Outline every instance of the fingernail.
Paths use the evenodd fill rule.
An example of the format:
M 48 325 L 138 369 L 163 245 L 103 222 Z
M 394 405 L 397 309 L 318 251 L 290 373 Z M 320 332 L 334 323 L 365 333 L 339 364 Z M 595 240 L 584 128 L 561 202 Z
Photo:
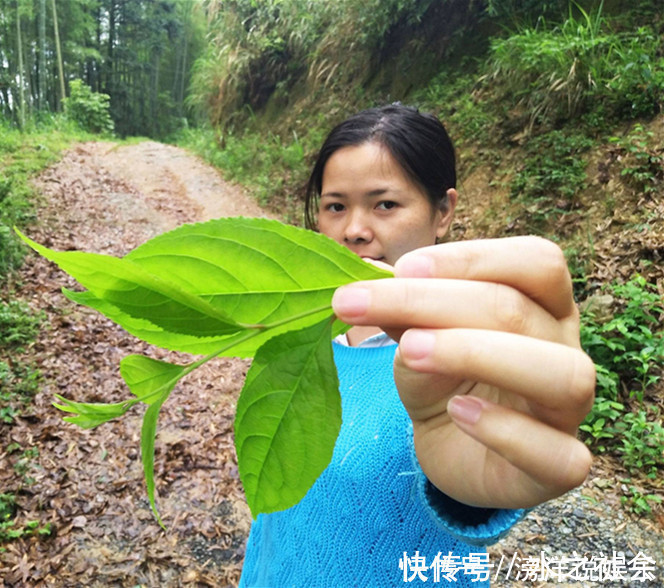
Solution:
M 434 268 L 433 261 L 430 257 L 418 254 L 404 256 L 402 259 L 398 261 L 395 267 L 395 275 L 399 277 L 428 278 L 433 276 Z
M 370 304 L 370 292 L 368 289 L 356 286 L 344 286 L 336 290 L 333 296 L 332 303 L 333 310 L 338 316 L 351 318 L 360 316 L 366 313 Z
M 435 336 L 432 332 L 421 330 L 413 329 L 405 332 L 400 341 L 400 349 L 401 355 L 407 359 L 416 360 L 420 360 L 430 356 L 433 352 L 436 340 Z
M 448 413 L 455 419 L 467 424 L 473 425 L 479 421 L 483 407 L 481 402 L 476 398 L 468 396 L 455 396 L 448 402 L 447 409 Z

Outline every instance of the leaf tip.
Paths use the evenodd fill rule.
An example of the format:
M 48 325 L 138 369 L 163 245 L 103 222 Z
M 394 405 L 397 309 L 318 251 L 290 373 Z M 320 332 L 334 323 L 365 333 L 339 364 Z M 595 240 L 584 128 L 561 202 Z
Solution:
M 158 511 L 154 502 L 151 502 L 151 509 L 155 518 L 162 529 L 163 531 L 167 532 L 168 530 L 161 517 Z

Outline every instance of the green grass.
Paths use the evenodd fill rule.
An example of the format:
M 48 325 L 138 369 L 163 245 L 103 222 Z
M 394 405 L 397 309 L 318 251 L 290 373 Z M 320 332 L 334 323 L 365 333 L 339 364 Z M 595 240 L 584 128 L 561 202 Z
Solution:
M 655 26 L 645 25 L 635 29 L 615 30 L 614 23 L 604 16 L 601 5 L 590 14 L 577 6 L 561 24 L 550 24 L 542 21 L 536 26 L 523 27 L 503 38 L 494 38 L 491 42 L 491 50 L 484 81 L 501 90 L 500 99 L 529 113 L 530 125 L 555 125 L 561 121 L 572 119 L 603 106 L 607 115 L 620 119 L 654 115 L 662 109 L 664 86 L 664 60 L 661 56 L 661 41 Z
M 45 117 L 45 121 L 39 122 L 31 121 L 23 132 L 11 126 L 0 118 L 0 279 L 4 278 L 12 271 L 20 266 L 25 248 L 14 235 L 13 226 L 22 228 L 36 220 L 35 202 L 38 197 L 30 182 L 36 175 L 59 159 L 63 151 L 76 141 L 89 140 L 92 136 L 80 131 L 74 123 L 69 122 L 62 117 Z

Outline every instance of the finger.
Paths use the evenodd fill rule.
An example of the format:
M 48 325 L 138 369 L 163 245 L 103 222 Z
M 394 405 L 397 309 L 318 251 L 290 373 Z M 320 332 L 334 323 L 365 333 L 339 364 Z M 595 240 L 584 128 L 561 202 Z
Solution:
M 572 436 L 545 425 L 526 415 L 475 397 L 455 396 L 448 404 L 448 413 L 460 429 L 491 450 L 528 476 L 540 489 L 540 495 L 534 504 L 559 495 L 581 484 L 585 479 L 590 469 L 592 457 L 585 445 Z M 500 464 L 495 462 L 496 472 L 487 472 L 489 478 L 494 477 L 497 481 L 502 475 Z
M 395 264 L 395 276 L 407 278 L 447 278 L 500 283 L 516 289 L 535 301 L 557 318 L 564 318 L 575 312 L 571 280 L 563 252 L 556 244 L 538 237 L 514 237 L 510 238 L 456 242 L 417 249 L 401 257 Z
M 569 331 L 540 306 L 514 288 L 496 283 L 441 279 L 413 279 L 388 279 L 354 283 L 340 288 L 335 292 L 332 302 L 334 311 L 342 321 L 355 325 L 379 325 L 385 329 L 417 327 L 442 328 L 480 328 L 517 333 L 534 337 L 573 344 L 577 343 L 578 333 Z
M 437 331 L 414 329 L 406 332 L 401 339 L 395 363 L 395 379 L 404 403 L 412 418 L 424 419 L 440 410 L 441 397 L 455 390 L 454 385 L 464 382 L 482 383 L 494 390 L 499 390 L 514 394 L 527 403 L 527 408 L 534 416 L 563 431 L 573 432 L 583 420 L 594 400 L 595 372 L 593 361 L 580 350 L 567 346 L 512 334 L 478 330 L 454 329 Z

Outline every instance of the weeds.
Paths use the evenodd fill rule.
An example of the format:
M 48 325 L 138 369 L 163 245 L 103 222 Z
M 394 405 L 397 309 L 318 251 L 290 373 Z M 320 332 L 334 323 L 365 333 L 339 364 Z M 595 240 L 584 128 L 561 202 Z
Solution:
M 25 522 L 22 526 L 17 526 L 17 522 L 15 518 L 17 510 L 16 499 L 15 495 L 7 493 L 0 493 L 0 544 L 27 536 L 34 535 L 38 535 L 42 536 L 51 534 L 53 530 L 52 524 L 40 525 L 39 521 L 33 520 Z M 4 549 L 0 548 L 0 554 Z
M 622 167 L 621 174 L 633 187 L 639 193 L 654 196 L 661 188 L 664 183 L 664 146 L 654 146 L 654 133 L 645 129 L 642 124 L 637 123 L 625 137 L 611 137 L 610 142 L 614 144 L 625 159 Z
M 661 504 L 663 500 L 661 496 L 654 494 L 645 492 L 633 484 L 631 478 L 621 479 L 621 490 L 624 494 L 621 498 L 621 503 L 627 507 L 638 516 L 648 515 L 652 514 L 652 506 Z
M 0 303 L 0 348 L 11 348 L 15 352 L 19 352 L 23 351 L 23 346 L 31 342 L 39 331 L 40 324 L 44 320 L 45 316 L 44 312 L 33 313 L 30 308 L 25 302 L 18 300 L 13 300 L 6 303 Z
M 483 81 L 501 88 L 500 98 L 528 111 L 530 129 L 536 124 L 553 125 L 560 121 L 572 119 L 586 112 L 596 110 L 601 103 L 618 117 L 632 117 L 656 114 L 661 108 L 664 89 L 664 59 L 659 56 L 660 43 L 656 30 L 643 26 L 636 31 L 614 32 L 603 14 L 603 2 L 594 13 L 589 13 L 573 2 L 568 18 L 560 25 L 551 26 L 542 20 L 535 26 L 525 27 L 503 39 L 494 39 L 491 44 L 491 55 Z
M 11 301 L 7 303 L 0 302 L 0 352 L 3 356 L 12 357 L 7 361 L 0 360 L 0 421 L 7 424 L 11 424 L 19 413 L 22 406 L 37 392 L 41 378 L 39 370 L 22 360 L 21 355 L 25 350 L 25 346 L 32 342 L 37 334 L 44 317 L 43 313 L 33 313 L 25 303 L 20 301 Z
M 592 307 L 582 313 L 582 325 L 581 338 L 582 346 L 595 362 L 605 369 L 607 377 L 620 382 L 629 390 L 629 397 L 643 402 L 645 391 L 659 380 L 664 362 L 664 333 L 660 324 L 664 318 L 664 304 L 656 288 L 646 282 L 642 276 L 637 275 L 624 284 L 614 284 L 608 288 L 611 295 L 615 297 L 617 310 L 612 318 L 605 322 L 598 322 Z M 598 386 L 598 396 L 613 400 L 618 400 L 617 387 L 604 387 Z
M 586 185 L 586 162 L 583 155 L 593 144 L 593 140 L 584 135 L 560 130 L 555 130 L 529 140 L 525 147 L 525 157 L 521 165 L 517 170 L 510 184 L 511 196 L 524 204 L 524 214 L 528 215 L 530 230 L 537 230 L 552 214 L 561 215 L 573 210 L 575 197 Z
M 657 405 L 646 403 L 648 391 L 660 380 L 664 363 L 664 332 L 661 326 L 664 315 L 664 304 L 655 287 L 647 283 L 642 276 L 637 275 L 624 284 L 614 284 L 607 289 L 615 299 L 613 316 L 607 320 L 599 320 L 591 307 L 582 313 L 581 344 L 597 366 L 597 396 L 593 409 L 580 428 L 586 435 L 586 442 L 599 453 L 611 452 L 618 456 L 629 472 L 641 472 L 654 480 L 664 464 L 664 431 L 661 413 Z
M 491 130 L 497 123 L 498 117 L 481 95 L 475 92 L 476 76 L 467 74 L 461 75 L 457 72 L 445 69 L 440 72 L 427 86 L 416 93 L 413 97 L 414 102 L 421 105 L 422 110 L 435 112 L 444 122 L 458 147 L 462 142 L 486 144 L 490 141 Z M 474 66 L 468 63 L 469 68 Z

